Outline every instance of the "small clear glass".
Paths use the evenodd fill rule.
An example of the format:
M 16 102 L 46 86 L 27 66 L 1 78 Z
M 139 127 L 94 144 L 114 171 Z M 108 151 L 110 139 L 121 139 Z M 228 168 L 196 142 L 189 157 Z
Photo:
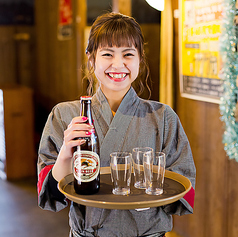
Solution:
M 135 147 L 137 148 L 133 148 L 132 153 L 133 166 L 134 180 L 134 186 L 135 188 L 144 189 L 146 188 L 144 175 L 143 158 L 144 154 L 149 151 L 153 152 L 153 149 L 149 147 Z
M 150 151 L 145 153 L 143 158 L 143 162 L 145 177 L 146 188 L 145 192 L 150 195 L 161 195 L 163 192 L 164 177 L 165 171 L 165 167 L 166 163 L 165 154 L 162 152 L 152 152 Z
M 113 188 L 112 193 L 116 195 L 126 195 L 130 194 L 131 173 L 132 171 L 132 157 L 131 153 L 125 152 L 114 152 L 110 154 L 110 160 L 111 176 L 113 184 Z

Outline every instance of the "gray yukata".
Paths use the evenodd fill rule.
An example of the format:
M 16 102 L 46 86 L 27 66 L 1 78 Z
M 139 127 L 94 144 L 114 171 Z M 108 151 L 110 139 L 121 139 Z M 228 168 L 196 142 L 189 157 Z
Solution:
M 175 113 L 169 106 L 155 101 L 145 100 L 139 98 L 132 86 L 123 99 L 114 117 L 106 98 L 100 89 L 100 87 L 92 99 L 92 106 L 94 125 L 99 138 L 100 148 L 100 163 L 102 167 L 110 166 L 109 161 L 110 153 L 117 151 L 126 151 L 131 152 L 134 147 L 150 147 L 157 151 L 163 151 L 166 155 L 166 169 L 172 171 L 179 173 L 187 177 L 191 182 L 194 190 L 195 186 L 195 167 L 189 143 L 178 117 Z M 90 207 L 85 207 L 85 213 L 82 212 L 82 206 L 72 202 L 70 207 L 69 220 L 71 231 L 75 233 L 75 236 L 127 237 L 140 236 L 159 236 L 172 230 L 172 214 L 180 215 L 193 213 L 193 208 L 185 198 L 174 203 L 167 205 L 142 211 L 132 210 L 118 210 L 102 209 Z M 74 101 L 61 103 L 55 106 L 49 116 L 42 135 L 39 150 L 38 171 L 39 175 L 43 168 L 54 164 L 63 142 L 63 134 L 71 120 L 80 114 L 80 101 Z M 67 206 L 67 201 L 63 202 L 51 199 L 47 187 L 48 175 L 46 175 L 42 184 L 41 190 L 39 194 L 39 206 L 44 209 L 55 211 L 59 211 Z

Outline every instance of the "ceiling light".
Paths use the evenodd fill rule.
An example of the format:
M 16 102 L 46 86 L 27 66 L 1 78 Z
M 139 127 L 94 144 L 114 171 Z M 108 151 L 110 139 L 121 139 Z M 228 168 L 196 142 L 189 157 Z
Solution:
M 164 0 L 146 0 L 146 1 L 149 5 L 157 10 L 162 11 L 164 10 Z

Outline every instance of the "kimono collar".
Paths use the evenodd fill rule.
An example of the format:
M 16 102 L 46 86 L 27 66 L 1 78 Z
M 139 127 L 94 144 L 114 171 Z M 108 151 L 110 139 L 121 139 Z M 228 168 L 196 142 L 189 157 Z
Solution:
M 99 87 L 96 93 L 93 97 L 93 103 L 98 106 L 99 104 L 105 116 L 104 119 L 106 119 L 109 124 L 113 118 L 112 112 L 108 102 L 100 87 Z M 132 86 L 130 88 L 122 100 L 120 105 L 117 110 L 118 110 L 123 114 L 128 114 L 128 112 L 134 104 L 139 102 L 139 98 L 136 93 Z

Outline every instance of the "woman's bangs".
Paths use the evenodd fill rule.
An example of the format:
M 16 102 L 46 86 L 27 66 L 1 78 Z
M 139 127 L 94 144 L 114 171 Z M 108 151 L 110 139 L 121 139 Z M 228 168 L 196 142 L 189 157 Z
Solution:
M 109 31 L 102 35 L 101 34 L 101 39 L 99 39 L 100 45 L 98 46 L 103 47 L 131 47 L 133 44 L 137 49 L 137 43 L 136 45 L 135 40 L 130 32 L 129 35 L 127 32 L 117 31 L 111 32 Z

